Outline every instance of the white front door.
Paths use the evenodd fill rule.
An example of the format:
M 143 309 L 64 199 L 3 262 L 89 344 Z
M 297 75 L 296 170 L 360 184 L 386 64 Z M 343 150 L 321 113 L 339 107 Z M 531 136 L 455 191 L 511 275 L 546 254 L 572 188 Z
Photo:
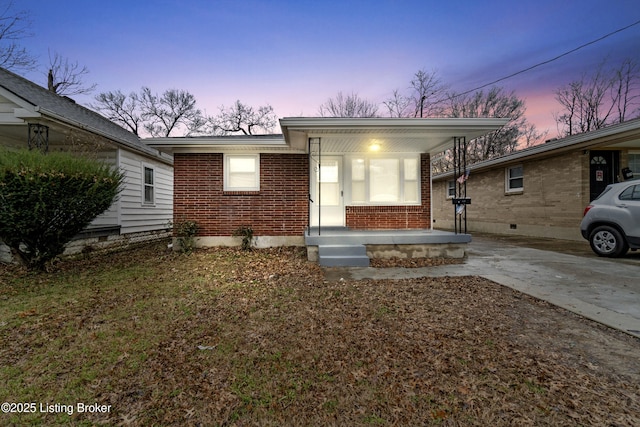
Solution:
M 310 180 L 311 184 L 311 199 L 310 203 L 311 217 L 311 226 L 345 226 L 345 218 L 343 196 L 343 179 L 342 156 L 322 156 L 319 162 L 312 167 Z

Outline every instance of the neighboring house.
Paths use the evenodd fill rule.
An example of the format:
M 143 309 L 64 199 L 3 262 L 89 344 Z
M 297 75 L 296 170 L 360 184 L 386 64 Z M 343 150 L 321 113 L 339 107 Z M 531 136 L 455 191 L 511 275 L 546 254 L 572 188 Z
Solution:
M 466 206 L 468 231 L 556 238 L 582 241 L 579 226 L 585 208 L 608 184 L 624 180 L 640 178 L 640 118 L 594 131 L 555 140 L 502 157 L 478 163 L 468 168 L 470 174 L 466 184 L 467 197 L 471 197 L 471 204 Z M 451 172 L 433 177 L 434 227 L 441 229 L 454 229 L 453 217 L 454 208 L 451 199 L 454 195 L 456 182 Z
M 174 155 L 174 222 L 194 220 L 201 226 L 196 242 L 199 246 L 236 245 L 240 241 L 232 236 L 239 227 L 252 227 L 255 246 L 307 245 L 310 257 L 330 265 L 330 258 L 341 256 L 322 251 L 342 252 L 342 258 L 364 260 L 364 254 L 352 252 L 365 249 L 368 256 L 423 256 L 434 253 L 443 254 L 454 245 L 467 242 L 469 237 L 431 231 L 431 193 L 430 156 L 453 145 L 454 137 L 474 138 L 500 128 L 508 119 L 394 119 L 372 118 L 285 118 L 280 120 L 283 135 L 164 138 L 153 138 L 145 141 L 148 145 Z
M 168 235 L 169 223 L 173 215 L 173 161 L 171 157 L 145 145 L 137 136 L 98 114 L 77 104 L 69 98 L 57 95 L 38 85 L 6 70 L 0 68 L 0 147 L 12 149 L 31 148 L 51 151 L 69 151 L 106 162 L 123 171 L 125 175 L 124 187 L 118 198 L 108 211 L 99 216 L 75 241 L 69 244 L 67 251 L 76 251 L 89 244 L 96 246 L 133 241 Z M 5 259 L 7 248 L 3 244 Z

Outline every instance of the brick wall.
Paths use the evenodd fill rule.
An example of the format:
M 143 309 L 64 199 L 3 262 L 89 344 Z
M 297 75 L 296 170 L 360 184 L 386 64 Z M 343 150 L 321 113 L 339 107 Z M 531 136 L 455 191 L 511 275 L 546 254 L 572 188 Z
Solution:
M 505 191 L 505 165 L 500 165 L 486 171 L 472 172 L 467 183 L 467 194 L 472 200 L 472 204 L 467 206 L 467 222 L 469 231 L 527 235 L 542 237 L 554 237 L 580 240 L 579 226 L 584 208 L 589 201 L 589 170 L 588 155 L 579 150 L 558 154 L 556 156 L 509 165 L 522 164 L 524 173 L 524 188 L 522 192 L 509 194 Z M 453 228 L 454 209 L 450 199 L 446 198 L 447 180 L 438 180 L 433 183 L 434 210 L 435 228 Z
M 430 193 L 430 156 L 427 154 L 421 154 L 421 206 L 346 206 L 346 226 L 353 229 L 422 229 L 430 227 L 430 206 L 431 202 Z
M 223 192 L 223 154 L 218 153 L 198 154 L 174 154 L 174 221 L 195 220 L 200 226 L 199 236 L 231 236 L 239 226 L 252 226 L 255 236 L 299 236 L 303 234 L 308 221 L 308 155 L 276 154 L 260 154 L 260 192 Z

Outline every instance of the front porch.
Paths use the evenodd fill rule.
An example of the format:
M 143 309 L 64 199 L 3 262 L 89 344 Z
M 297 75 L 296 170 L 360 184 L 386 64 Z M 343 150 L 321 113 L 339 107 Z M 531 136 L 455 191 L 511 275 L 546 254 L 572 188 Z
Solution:
M 378 230 L 354 230 L 344 227 L 322 227 L 319 231 L 317 227 L 312 227 L 305 232 L 305 243 L 309 260 L 318 263 L 323 266 L 368 266 L 370 258 L 427 258 L 431 257 L 460 258 L 464 257 L 467 245 L 471 240 L 471 234 L 457 234 L 444 231 L 424 229 Z

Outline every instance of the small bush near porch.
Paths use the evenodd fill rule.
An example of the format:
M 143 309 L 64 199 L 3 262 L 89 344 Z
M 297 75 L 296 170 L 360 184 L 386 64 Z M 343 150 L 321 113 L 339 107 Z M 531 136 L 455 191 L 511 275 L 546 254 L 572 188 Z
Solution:
M 640 425 L 640 342 L 482 279 L 471 277 L 386 281 L 326 281 L 319 267 L 307 261 L 300 249 L 241 250 L 228 248 L 195 251 L 190 257 L 166 251 L 166 246 L 157 245 L 117 254 L 61 262 L 53 274 L 33 273 L 0 264 L 0 400 L 4 402 L 34 402 L 45 405 L 96 404 L 109 406 L 108 412 L 40 413 L 0 413 L 0 425 L 85 425 L 90 424 L 127 425 L 621 425 Z

